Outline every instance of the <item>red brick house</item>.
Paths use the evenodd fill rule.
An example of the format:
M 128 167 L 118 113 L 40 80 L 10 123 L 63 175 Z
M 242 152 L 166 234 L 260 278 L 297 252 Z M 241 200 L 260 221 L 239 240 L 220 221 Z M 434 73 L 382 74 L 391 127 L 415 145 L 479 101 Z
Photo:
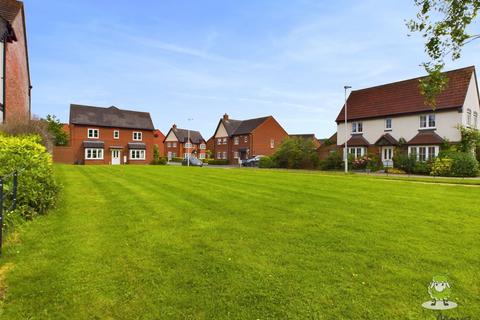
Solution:
M 165 154 L 167 155 L 168 159 L 177 158 L 183 158 L 190 154 L 194 157 L 196 157 L 199 159 L 206 159 L 206 142 L 199 131 L 184 129 L 177 128 L 176 124 L 174 124 L 167 134 L 164 143 Z
M 70 141 L 68 148 L 54 148 L 54 160 L 65 163 L 86 164 L 110 164 L 114 165 L 127 164 L 149 164 L 153 159 L 153 150 L 155 130 L 149 113 L 119 109 L 113 106 L 106 108 L 71 104 L 70 109 L 69 131 Z
M 26 121 L 30 119 L 31 98 L 31 88 L 27 45 L 25 15 L 23 3 L 15 0 L 0 0 L 0 73 L 3 79 L 0 84 L 0 123 L 11 121 Z
M 213 136 L 215 140 L 213 152 L 215 159 L 227 160 L 233 164 L 257 155 L 264 155 L 268 156 L 273 154 L 281 143 L 288 135 L 279 123 L 271 116 L 245 120 L 238 120 L 230 119 L 227 113 L 220 120 Z
M 165 152 L 164 145 L 165 135 L 158 129 L 157 128 L 154 132 L 154 142 L 153 140 L 154 145 L 157 145 L 159 150 L 159 154 L 161 157 L 165 156 Z

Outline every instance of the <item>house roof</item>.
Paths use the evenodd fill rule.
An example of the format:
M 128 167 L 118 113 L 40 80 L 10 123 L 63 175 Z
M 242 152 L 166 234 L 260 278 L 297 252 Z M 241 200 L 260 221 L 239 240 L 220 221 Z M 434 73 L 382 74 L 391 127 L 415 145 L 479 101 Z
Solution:
M 352 91 L 347 100 L 348 112 L 348 120 L 354 120 L 406 114 L 431 111 L 432 107 L 425 104 L 425 97 L 420 93 L 419 86 L 419 80 L 426 77 L 416 78 L 382 85 L 364 89 Z M 444 110 L 462 107 L 466 97 L 467 91 L 472 75 L 475 71 L 474 66 L 464 68 L 450 71 L 445 73 L 449 80 L 447 88 L 443 92 L 439 94 L 436 100 L 436 110 Z M 337 123 L 345 120 L 344 111 L 343 106 L 336 120 Z
M 90 106 L 71 104 L 70 109 L 70 123 L 74 124 L 85 125 L 120 128 L 151 130 L 155 129 L 149 113 L 119 109 L 113 106 L 106 108 Z
M 370 143 L 361 135 L 355 134 L 357 135 L 352 135 L 352 136 L 347 142 L 347 146 L 350 147 L 351 147 L 370 146 Z M 344 147 L 344 144 L 343 145 Z
M 19 1 L 13 0 L 0 0 L 0 16 L 11 24 L 12 24 L 15 19 L 22 8 L 23 7 L 23 3 Z
M 417 135 L 410 140 L 407 144 L 410 145 L 438 145 L 444 143 L 444 139 L 443 139 L 433 130 L 420 130 Z
M 268 119 L 270 117 L 262 117 L 260 118 L 250 119 L 241 121 L 240 125 L 237 127 L 233 133 L 233 135 L 249 134 L 250 133 Z
M 398 141 L 392 136 L 388 133 L 384 134 L 375 142 L 375 145 L 384 146 L 394 146 L 398 145 Z
M 184 129 L 178 128 L 174 125 L 167 134 L 166 137 L 171 133 L 169 132 L 173 132 L 177 138 L 179 142 L 184 143 L 188 141 L 188 136 L 190 136 L 190 139 L 194 144 L 198 144 L 205 141 L 200 132 L 199 131 Z

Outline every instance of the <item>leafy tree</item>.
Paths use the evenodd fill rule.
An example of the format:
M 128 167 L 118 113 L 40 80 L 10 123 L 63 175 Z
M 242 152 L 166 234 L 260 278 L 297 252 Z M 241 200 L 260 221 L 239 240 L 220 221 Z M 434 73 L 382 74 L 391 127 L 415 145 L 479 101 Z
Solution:
M 457 127 L 460 132 L 461 136 L 461 140 L 458 147 L 459 151 L 464 152 L 471 152 L 476 150 L 480 145 L 480 132 L 476 129 L 469 128 L 464 126 L 459 126 Z
M 415 4 L 419 9 L 415 19 L 408 21 L 407 25 L 411 32 L 420 32 L 425 39 L 425 50 L 431 60 L 422 64 L 429 75 L 428 77 L 420 81 L 420 91 L 425 97 L 426 103 L 435 109 L 436 103 L 436 97 L 445 89 L 448 84 L 448 78 L 442 73 L 445 63 L 445 58 L 449 57 L 453 60 L 459 59 L 464 45 L 476 39 L 480 39 L 480 34 L 470 34 L 467 30 L 468 26 L 474 21 L 480 8 L 480 0 L 414 0 Z
M 69 137 L 67 132 L 64 131 L 63 125 L 58 118 L 57 119 L 55 115 L 47 115 L 46 119 L 48 131 L 53 135 L 54 144 L 57 146 L 64 146 L 68 144 Z
M 288 138 L 284 140 L 272 158 L 275 167 L 295 169 L 313 169 L 318 167 L 319 163 L 319 159 L 314 142 L 310 139 L 296 137 L 294 138 Z

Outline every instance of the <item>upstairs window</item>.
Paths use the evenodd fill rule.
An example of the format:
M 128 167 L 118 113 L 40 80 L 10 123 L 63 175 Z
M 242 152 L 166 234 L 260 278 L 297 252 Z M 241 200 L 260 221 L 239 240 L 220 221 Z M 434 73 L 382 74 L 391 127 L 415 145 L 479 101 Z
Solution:
M 142 132 L 133 132 L 133 140 L 136 141 L 141 141 L 142 139 Z
M 222 140 L 223 139 L 219 138 L 217 140 L 217 145 L 221 145 L 222 144 Z
M 172 145 L 171 142 L 167 142 L 167 146 L 169 149 Z
M 473 125 L 476 130 L 478 127 L 478 113 L 476 112 L 474 112 L 473 117 Z
M 270 147 L 271 149 L 275 148 L 275 141 L 276 140 L 272 139 L 270 141 Z
M 430 114 L 428 115 L 424 115 L 420 116 L 420 128 L 423 129 L 432 129 L 436 127 L 436 123 L 435 116 L 434 114 Z
M 225 138 L 227 137 L 223 138 L 223 144 L 227 144 L 227 138 Z
M 120 134 L 119 130 L 114 130 L 113 135 L 114 139 L 119 139 Z
M 172 147 L 176 148 L 177 147 L 177 143 L 175 142 L 173 142 L 172 145 Z
M 206 145 L 202 143 L 201 145 L 200 143 L 200 148 L 201 150 L 205 150 L 206 149 Z
M 363 133 L 363 123 L 361 122 L 353 122 L 352 125 L 352 133 Z
M 239 137 L 234 137 L 234 145 L 238 145 L 239 143 Z
M 471 109 L 467 109 L 467 120 L 466 118 L 467 126 L 469 126 L 469 128 L 472 124 L 472 113 Z
M 247 143 L 248 141 L 248 136 L 244 136 L 244 143 Z
M 187 142 L 186 144 L 185 142 L 185 148 L 192 148 L 192 143 Z
M 387 118 L 386 120 L 385 118 L 385 130 L 391 130 L 392 128 L 392 120 L 391 118 Z
M 99 129 L 88 129 L 88 138 L 94 139 L 98 139 L 99 137 Z

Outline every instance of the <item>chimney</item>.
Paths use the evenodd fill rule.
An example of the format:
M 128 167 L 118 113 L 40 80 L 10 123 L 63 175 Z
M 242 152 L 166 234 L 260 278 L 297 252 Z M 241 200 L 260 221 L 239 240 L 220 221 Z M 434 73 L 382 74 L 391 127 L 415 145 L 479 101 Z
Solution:
M 173 124 L 172 129 L 176 129 L 177 127 L 177 125 L 175 124 Z
M 229 116 L 226 112 L 223 116 L 223 120 L 225 120 L 225 121 L 229 120 Z

